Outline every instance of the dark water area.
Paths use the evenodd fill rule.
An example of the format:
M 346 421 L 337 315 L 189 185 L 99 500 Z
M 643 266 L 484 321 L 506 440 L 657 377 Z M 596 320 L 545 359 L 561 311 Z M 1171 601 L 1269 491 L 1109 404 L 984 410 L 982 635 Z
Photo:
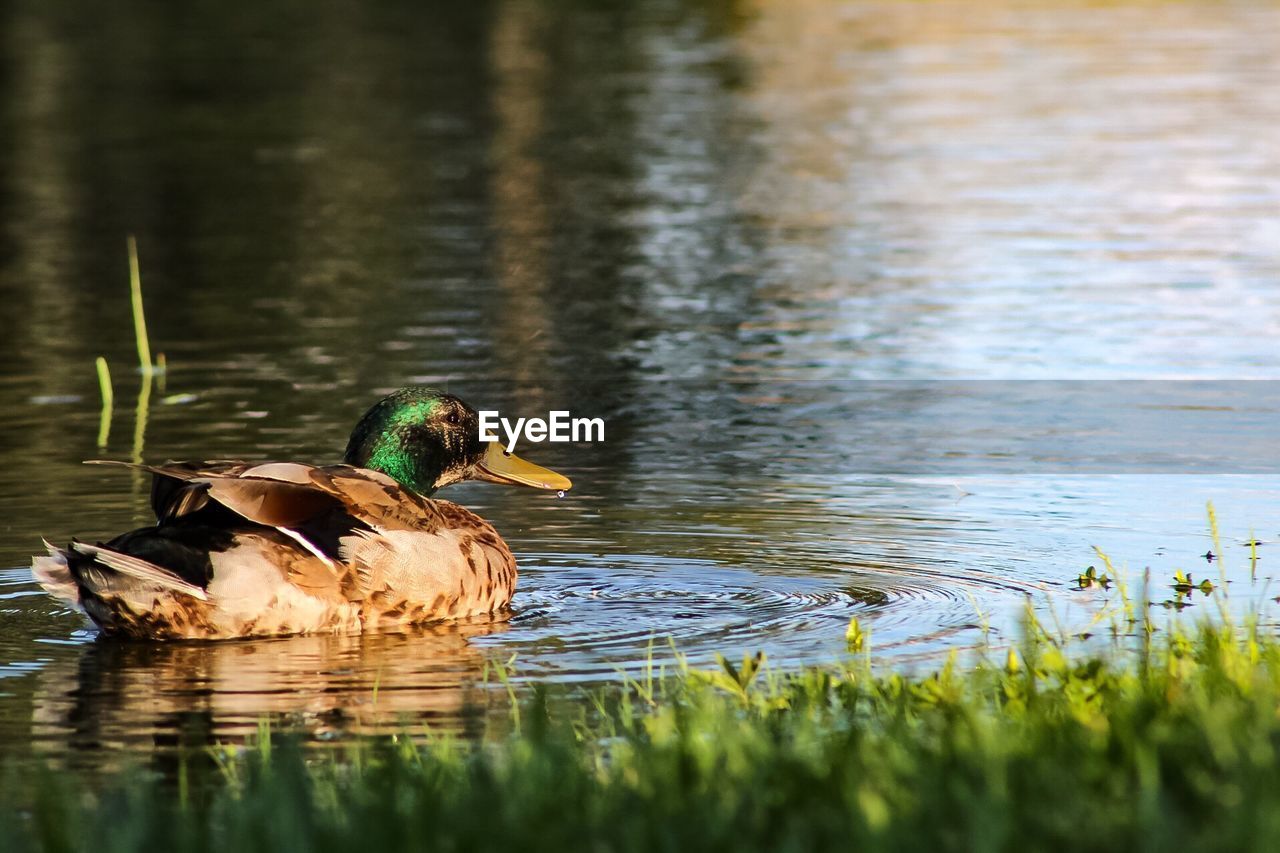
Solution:
M 1117 593 L 1074 588 L 1099 545 L 1160 605 L 1175 569 L 1226 581 L 1233 610 L 1266 609 L 1280 533 L 1280 454 L 1275 453 L 1280 347 L 1280 5 L 1269 3 L 494 2 L 471 4 L 265 2 L 233 14 L 224 5 L 123 2 L 91 10 L 60 0 L 11 0 L 0 14 L 0 750 L 96 761 L 195 735 L 213 742 L 247 734 L 267 714 L 323 738 L 426 722 L 454 726 L 468 706 L 490 702 L 486 664 L 512 660 L 513 679 L 595 684 L 675 660 L 669 641 L 696 666 L 763 649 L 779 667 L 839 660 L 855 616 L 884 665 L 911 668 L 984 643 L 1015 641 L 1026 605 L 1067 632 L 1106 633 Z M 523 455 L 574 478 L 567 497 L 472 484 L 442 493 L 491 519 L 518 556 L 522 574 L 512 613 L 492 622 L 373 637 L 309 637 L 215 645 L 123 646 L 98 641 L 88 622 L 42 595 L 27 568 L 41 538 L 97 540 L 148 521 L 146 482 L 79 464 L 85 458 L 338 459 L 354 421 L 378 395 L 405 383 L 436 383 L 481 407 L 534 417 L 556 408 L 607 422 L 603 443 L 521 445 Z M 163 383 L 140 400 L 128 296 L 125 236 L 137 235 L 152 346 L 168 359 Z M 96 356 L 110 361 L 117 394 L 108 443 L 100 449 Z M 1198 592 L 1183 617 L 1217 612 Z M 1220 522 L 1220 549 L 1208 534 L 1208 501 Z

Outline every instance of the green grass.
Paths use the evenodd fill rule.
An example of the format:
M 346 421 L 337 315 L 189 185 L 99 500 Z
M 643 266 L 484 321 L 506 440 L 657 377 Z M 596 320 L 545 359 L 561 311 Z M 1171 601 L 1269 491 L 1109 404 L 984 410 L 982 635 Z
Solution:
M 100 420 L 97 445 L 100 449 L 106 446 L 109 439 L 111 419 L 113 414 L 114 402 L 114 392 L 108 364 L 104 357 L 98 356 L 95 361 L 95 365 L 98 377 L 102 404 L 100 412 Z
M 251 748 L 195 754 L 166 776 L 137 771 L 87 783 L 56 773 L 0 773 L 0 836 L 5 850 L 164 851 L 673 850 L 1207 850 L 1280 849 L 1280 642 L 1254 627 L 1203 626 L 1190 633 L 1159 631 L 1139 649 L 1075 658 L 1036 625 L 1018 651 L 1000 650 L 962 668 L 955 659 L 928 675 L 875 673 L 861 654 L 842 667 L 778 674 L 756 657 L 709 672 L 687 671 L 641 679 L 576 700 L 539 688 L 495 732 L 466 740 L 414 733 L 318 751 L 265 731 Z
M 168 367 L 164 354 L 159 352 L 153 364 L 147 330 L 141 284 L 140 268 L 136 240 L 131 234 L 126 241 L 130 279 L 131 308 L 142 383 L 139 392 L 135 416 L 135 428 L 131 458 L 136 463 L 141 463 L 150 400 L 153 383 L 158 383 L 162 394 Z M 107 360 L 102 356 L 97 356 L 95 363 L 102 401 L 97 446 L 102 449 L 107 446 L 114 406 L 114 392 Z
M 136 239 L 131 234 L 127 239 L 127 248 L 129 261 L 131 306 L 135 332 L 135 341 L 141 370 L 145 375 L 152 372 L 156 369 L 151 359 L 150 342 L 147 332 L 141 287 L 140 266 L 138 258 Z

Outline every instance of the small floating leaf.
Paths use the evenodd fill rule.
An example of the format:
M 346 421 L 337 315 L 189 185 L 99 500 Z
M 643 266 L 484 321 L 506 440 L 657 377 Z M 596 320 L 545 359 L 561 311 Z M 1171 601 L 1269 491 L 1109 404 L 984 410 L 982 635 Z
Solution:
M 1105 589 L 1109 587 L 1111 583 L 1111 579 L 1106 573 L 1098 574 L 1096 567 L 1091 565 L 1086 568 L 1086 570 L 1077 577 L 1077 583 L 1080 589 L 1084 589 L 1092 587 L 1096 585 Z

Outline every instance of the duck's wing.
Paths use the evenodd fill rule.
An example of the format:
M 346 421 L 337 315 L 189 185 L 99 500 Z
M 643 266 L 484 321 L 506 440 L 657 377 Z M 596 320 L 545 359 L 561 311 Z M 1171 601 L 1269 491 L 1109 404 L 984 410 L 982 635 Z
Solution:
M 162 465 L 123 465 L 148 471 L 155 476 L 152 505 L 161 524 L 187 518 L 216 523 L 220 514 L 275 528 L 319 559 L 297 562 L 289 574 L 291 582 L 317 596 L 379 602 L 380 608 L 398 609 L 428 605 L 442 616 L 489 612 L 505 605 L 514 589 L 516 573 L 515 560 L 492 526 L 475 514 L 452 503 L 421 498 L 382 473 L 346 465 L 318 466 L 289 462 L 252 463 L 225 461 L 166 463 Z
M 300 463 L 251 463 L 239 461 L 167 462 L 159 465 L 95 460 L 87 464 L 107 465 L 145 471 L 153 475 L 151 503 L 158 522 L 162 524 L 193 516 L 210 508 L 211 502 L 253 522 L 270 526 L 290 525 L 306 521 L 325 511 L 342 505 L 342 501 L 313 482 L 308 473 L 319 469 Z

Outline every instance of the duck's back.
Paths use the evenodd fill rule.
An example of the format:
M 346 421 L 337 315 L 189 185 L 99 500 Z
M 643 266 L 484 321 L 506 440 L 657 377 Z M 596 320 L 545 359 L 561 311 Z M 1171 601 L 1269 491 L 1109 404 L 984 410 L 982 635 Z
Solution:
M 152 501 L 158 524 L 121 535 L 104 545 L 71 544 L 32 561 L 35 575 L 49 593 L 82 607 L 107 634 L 169 639 L 217 638 L 367 630 L 496 612 L 507 606 L 517 584 L 514 557 L 490 524 L 460 505 L 419 497 L 381 473 L 344 465 L 319 467 L 293 463 L 212 462 L 142 466 L 154 475 Z

